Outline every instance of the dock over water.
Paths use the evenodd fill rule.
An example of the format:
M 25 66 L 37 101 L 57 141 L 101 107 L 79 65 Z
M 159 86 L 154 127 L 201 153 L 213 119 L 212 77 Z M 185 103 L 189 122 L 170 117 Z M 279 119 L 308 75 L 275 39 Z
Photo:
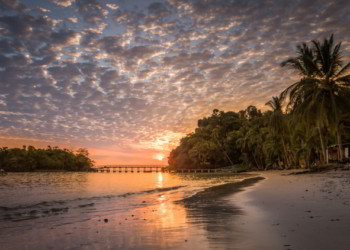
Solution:
M 162 165 L 105 165 L 107 166 L 95 167 L 93 171 L 96 172 L 118 173 L 150 173 L 154 172 L 173 173 L 229 173 L 236 172 L 232 169 L 223 168 L 209 169 L 170 169 L 166 166 Z

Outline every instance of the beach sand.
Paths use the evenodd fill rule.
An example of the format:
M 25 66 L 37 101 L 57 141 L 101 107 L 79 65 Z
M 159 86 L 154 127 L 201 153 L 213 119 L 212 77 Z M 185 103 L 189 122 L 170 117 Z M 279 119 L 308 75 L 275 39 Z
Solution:
M 90 211 L 97 212 L 99 216 L 91 216 L 86 219 L 78 214 L 68 214 L 71 218 L 68 223 L 56 219 L 66 214 L 35 219 L 35 226 L 27 225 L 25 221 L 15 222 L 18 227 L 0 229 L 0 249 L 140 249 L 202 249 L 281 250 L 293 249 L 322 250 L 341 250 L 350 249 L 350 171 L 333 171 L 317 174 L 285 175 L 291 172 L 279 171 L 249 173 L 242 182 L 229 183 L 208 188 L 189 198 L 183 200 L 180 192 L 173 191 L 153 194 L 158 201 L 151 205 L 137 206 L 131 210 L 120 212 L 104 208 L 104 213 L 92 206 Z M 104 205 L 117 209 L 120 204 L 111 200 Z M 176 202 L 168 198 L 179 196 Z
M 237 206 L 243 211 L 243 215 L 236 218 L 236 228 L 240 228 L 240 241 L 236 244 L 236 249 L 306 249 L 328 250 L 333 249 L 341 250 L 350 249 L 350 171 L 337 171 L 316 174 L 284 175 L 289 172 L 272 172 L 260 173 L 266 179 L 259 182 L 252 187 L 248 187 L 242 192 L 235 194 L 230 197 L 232 203 Z

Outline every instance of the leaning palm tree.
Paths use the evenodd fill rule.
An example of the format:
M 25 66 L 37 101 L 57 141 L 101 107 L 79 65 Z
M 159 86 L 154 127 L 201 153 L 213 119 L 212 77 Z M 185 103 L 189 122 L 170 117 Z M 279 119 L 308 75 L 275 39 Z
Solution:
M 341 43 L 334 45 L 333 36 L 332 34 L 329 39 L 325 39 L 322 44 L 317 41 L 312 41 L 312 48 L 305 43 L 297 46 L 298 57 L 288 59 L 281 64 L 282 67 L 288 66 L 297 71 L 302 77 L 300 80 L 290 86 L 282 92 L 283 98 L 289 96 L 289 102 L 288 106 L 296 117 L 306 119 L 309 125 L 315 124 L 319 132 L 322 155 L 325 162 L 326 160 L 326 147 L 323 136 L 326 130 L 336 135 L 338 145 L 340 161 L 342 160 L 341 145 L 341 135 L 340 131 L 341 119 L 342 114 L 348 110 L 350 106 L 350 74 L 347 73 L 350 68 L 350 63 L 344 64 L 342 60 Z

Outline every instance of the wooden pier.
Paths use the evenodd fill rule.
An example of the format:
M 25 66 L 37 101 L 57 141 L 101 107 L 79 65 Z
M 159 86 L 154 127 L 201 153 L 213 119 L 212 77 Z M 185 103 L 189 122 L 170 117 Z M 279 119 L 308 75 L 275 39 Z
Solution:
M 118 173 L 152 173 L 156 172 L 171 173 L 232 173 L 237 172 L 232 169 L 223 168 L 211 169 L 170 169 L 163 165 L 138 165 L 140 166 L 134 165 L 109 165 L 107 166 L 97 167 L 92 171 L 97 172 Z
M 142 173 L 161 172 L 166 172 L 166 166 L 162 165 L 106 165 L 108 166 L 96 167 L 94 170 L 97 172 L 102 172 L 125 173 L 129 172 L 133 173 L 137 173 L 144 172 Z

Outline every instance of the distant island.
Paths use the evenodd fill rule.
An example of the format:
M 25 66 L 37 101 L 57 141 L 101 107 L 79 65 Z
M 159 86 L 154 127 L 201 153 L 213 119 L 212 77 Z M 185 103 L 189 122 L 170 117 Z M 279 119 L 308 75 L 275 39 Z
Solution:
M 6 147 L 0 148 L 0 168 L 7 172 L 20 172 L 43 171 L 86 171 L 92 168 L 94 162 L 89 157 L 88 149 L 81 148 L 74 152 L 68 149 L 61 149 L 57 147 L 53 147 L 49 146 L 45 149 L 37 149 L 32 146 L 23 146 L 23 148 L 8 148 Z
M 170 168 L 216 168 L 235 165 L 245 169 L 265 170 L 270 169 L 308 168 L 327 165 L 331 162 L 340 163 L 350 162 L 349 156 L 350 138 L 350 76 L 349 72 L 350 63 L 344 63 L 342 59 L 341 43 L 335 44 L 332 36 L 322 42 L 312 41 L 310 46 L 304 43 L 297 46 L 297 56 L 282 62 L 280 66 L 291 68 L 300 76 L 300 80 L 288 87 L 278 96 L 273 97 L 266 104 L 272 110 L 263 112 L 254 106 L 250 106 L 238 112 L 225 112 L 214 109 L 212 115 L 199 120 L 198 125 L 194 132 L 181 139 L 179 146 L 171 151 L 168 162 Z

